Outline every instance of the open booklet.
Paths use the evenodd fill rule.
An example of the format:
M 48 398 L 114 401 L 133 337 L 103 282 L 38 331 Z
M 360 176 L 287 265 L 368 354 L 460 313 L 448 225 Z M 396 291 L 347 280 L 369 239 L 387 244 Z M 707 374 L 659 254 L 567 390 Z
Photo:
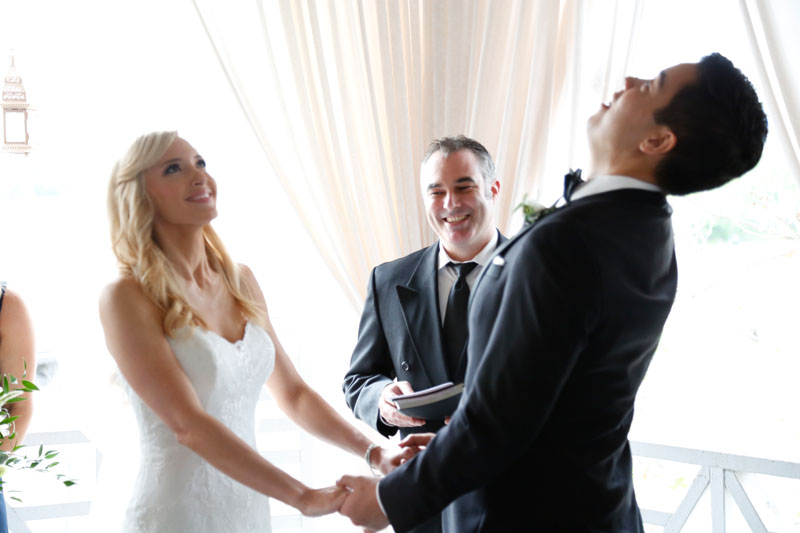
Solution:
M 436 386 L 409 394 L 395 396 L 390 399 L 397 405 L 399 411 L 406 415 L 426 420 L 441 420 L 452 415 L 457 406 L 464 387 L 463 383 L 457 384 L 447 382 Z

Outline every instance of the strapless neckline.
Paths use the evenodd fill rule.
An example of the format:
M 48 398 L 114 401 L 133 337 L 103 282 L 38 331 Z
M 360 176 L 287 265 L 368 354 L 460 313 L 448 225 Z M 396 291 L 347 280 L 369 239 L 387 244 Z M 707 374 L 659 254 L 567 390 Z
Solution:
M 196 331 L 210 335 L 215 337 L 231 345 L 241 345 L 247 341 L 248 334 L 253 324 L 249 319 L 245 323 L 244 331 L 241 338 L 235 341 L 231 341 L 224 336 L 214 330 L 210 329 L 206 329 L 199 326 L 195 326 Z M 263 330 L 260 326 L 258 327 Z

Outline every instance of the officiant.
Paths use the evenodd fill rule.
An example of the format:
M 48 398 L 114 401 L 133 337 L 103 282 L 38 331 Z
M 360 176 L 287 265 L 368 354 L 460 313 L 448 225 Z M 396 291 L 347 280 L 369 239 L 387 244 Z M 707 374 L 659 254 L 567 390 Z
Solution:
M 428 146 L 421 165 L 420 185 L 429 224 L 440 240 L 430 246 L 374 268 L 371 274 L 359 328 L 358 338 L 343 385 L 346 401 L 357 417 L 388 438 L 399 431 L 402 437 L 414 433 L 439 431 L 445 420 L 423 420 L 401 414 L 390 398 L 448 382 L 463 383 L 466 368 L 467 306 L 470 289 L 497 246 L 506 240 L 495 227 L 493 218 L 494 206 L 500 187 L 491 156 L 485 147 L 470 137 L 460 136 L 437 139 Z M 413 531 L 426 533 L 441 531 L 440 515 L 436 515 Z

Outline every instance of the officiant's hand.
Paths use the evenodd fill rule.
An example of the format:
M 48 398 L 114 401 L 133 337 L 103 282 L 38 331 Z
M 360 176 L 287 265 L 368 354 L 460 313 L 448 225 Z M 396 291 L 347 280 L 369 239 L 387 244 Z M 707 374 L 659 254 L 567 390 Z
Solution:
M 427 446 L 433 439 L 437 435 L 434 433 L 420 433 L 416 434 L 412 434 L 407 436 L 398 443 L 398 446 L 412 452 L 412 456 L 425 449 Z
M 360 476 L 343 476 L 336 484 L 350 491 L 339 511 L 343 515 L 348 517 L 354 525 L 360 526 L 370 531 L 378 531 L 388 527 L 389 521 L 381 509 L 377 499 L 376 488 L 379 479 Z
M 397 427 L 417 427 L 425 424 L 425 420 L 416 418 L 410 417 L 399 412 L 396 405 L 389 399 L 395 396 L 413 393 L 414 391 L 410 383 L 406 381 L 400 381 L 392 383 L 383 389 L 380 399 L 379 406 L 380 415 L 385 424 Z
M 319 489 L 314 489 L 308 488 L 302 492 L 296 505 L 294 505 L 303 515 L 311 517 L 321 516 L 335 512 L 339 510 L 348 494 L 347 489 L 337 485 Z

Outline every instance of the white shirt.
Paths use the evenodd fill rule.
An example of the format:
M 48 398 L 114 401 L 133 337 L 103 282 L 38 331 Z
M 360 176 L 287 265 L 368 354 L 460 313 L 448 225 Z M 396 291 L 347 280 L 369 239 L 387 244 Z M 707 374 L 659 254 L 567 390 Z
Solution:
M 438 284 L 439 306 L 440 315 L 442 326 L 444 323 L 444 317 L 446 310 L 449 293 L 458 276 L 454 268 L 448 266 L 448 262 L 461 263 L 449 257 L 440 240 L 439 246 L 438 261 Z M 475 268 L 466 276 L 466 281 L 471 290 L 480 273 L 481 269 L 488 261 L 494 252 L 499 239 L 497 230 L 495 230 L 492 239 L 481 250 L 476 256 L 467 262 L 474 262 L 480 266 Z
M 639 189 L 657 192 L 664 194 L 662 190 L 656 185 L 637 179 L 625 176 L 617 175 L 598 175 L 589 179 L 578 187 L 571 196 L 570 201 L 574 201 L 584 197 L 620 189 Z

